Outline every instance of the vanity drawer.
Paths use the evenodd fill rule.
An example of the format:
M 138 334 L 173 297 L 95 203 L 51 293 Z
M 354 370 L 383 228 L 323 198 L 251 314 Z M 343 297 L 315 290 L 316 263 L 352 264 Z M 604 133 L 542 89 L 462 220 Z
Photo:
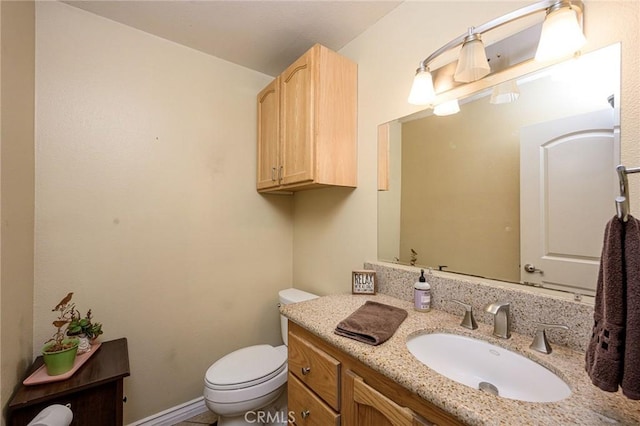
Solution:
M 339 402 L 340 374 L 340 362 L 330 355 L 314 346 L 306 340 L 290 332 L 288 335 L 288 367 L 290 374 L 294 375 L 314 392 L 335 410 L 339 412 L 340 406 Z
M 299 380 L 292 373 L 288 373 L 288 405 L 289 417 L 295 421 L 295 425 L 300 426 L 327 426 L 331 425 L 340 426 L 340 415 L 335 412 L 322 401 L 317 395 L 312 392 Z

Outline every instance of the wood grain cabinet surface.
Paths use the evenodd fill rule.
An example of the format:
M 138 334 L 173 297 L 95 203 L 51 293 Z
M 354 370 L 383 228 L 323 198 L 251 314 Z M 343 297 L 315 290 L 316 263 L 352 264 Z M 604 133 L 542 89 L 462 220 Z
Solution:
M 288 403 L 293 425 L 315 425 L 374 426 L 464 425 L 455 417 L 399 385 L 393 381 L 298 325 L 289 320 L 289 366 Z M 335 388 L 337 395 L 337 405 L 332 405 L 333 399 L 332 393 Z M 311 379 L 312 373 L 317 373 L 316 379 Z
M 117 426 L 123 424 L 123 379 L 130 375 L 127 340 L 123 338 L 115 340 L 103 342 L 98 349 L 74 375 L 63 381 L 27 386 L 21 385 L 14 394 L 7 408 L 8 426 L 25 426 L 42 410 L 52 404 L 69 404 L 74 416 L 71 426 Z M 41 356 L 36 359 L 27 373 L 26 378 L 43 364 Z
M 288 368 L 289 372 L 288 385 L 288 408 L 298 426 L 316 425 L 321 426 L 340 425 L 340 361 L 313 345 L 302 335 L 290 332 L 288 336 Z
M 355 63 L 323 46 L 316 44 L 298 59 L 258 94 L 257 190 L 261 192 L 288 192 L 327 186 L 339 186 L 356 187 L 357 174 L 357 67 Z

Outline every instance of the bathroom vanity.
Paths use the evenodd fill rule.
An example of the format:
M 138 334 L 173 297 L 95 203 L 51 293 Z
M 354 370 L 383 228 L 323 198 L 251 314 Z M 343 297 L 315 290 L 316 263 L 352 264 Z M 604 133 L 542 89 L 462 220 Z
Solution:
M 280 308 L 282 314 L 289 318 L 289 409 L 297 425 L 331 424 L 352 425 L 364 424 L 391 425 L 435 424 L 452 425 L 512 424 L 515 417 L 519 424 L 566 424 L 599 425 L 604 423 L 619 424 L 640 424 L 640 412 L 637 401 L 628 400 L 619 393 L 604 393 L 591 384 L 584 370 L 584 354 L 556 344 L 551 354 L 545 355 L 529 349 L 531 338 L 514 332 L 509 340 L 492 337 L 493 326 L 480 323 L 478 329 L 470 330 L 460 327 L 461 317 L 437 310 L 424 313 L 414 311 L 410 302 L 382 294 L 371 296 L 345 294 L 328 296 Z M 434 332 L 443 332 L 473 337 L 516 352 L 544 366 L 567 383 L 571 389 L 571 396 L 557 402 L 547 403 L 526 402 L 500 397 L 471 388 L 444 377 L 420 362 L 407 350 L 407 340 L 414 336 Z M 334 334 L 336 324 L 360 307 L 367 299 L 406 309 L 408 316 L 390 340 L 378 346 L 372 346 Z
M 464 424 L 432 404 L 420 398 L 346 353 L 328 344 L 302 327 L 290 321 L 289 326 L 289 410 L 295 418 L 295 425 L 372 425 L 428 425 L 432 424 L 449 425 Z

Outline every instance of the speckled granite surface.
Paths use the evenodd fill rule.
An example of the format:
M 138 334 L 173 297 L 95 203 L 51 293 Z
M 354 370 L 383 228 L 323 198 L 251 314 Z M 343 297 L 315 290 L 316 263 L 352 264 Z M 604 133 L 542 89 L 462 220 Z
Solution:
M 500 301 L 510 302 L 510 314 L 512 325 L 512 331 L 529 336 L 535 336 L 536 322 L 567 325 L 570 330 L 547 330 L 548 341 L 578 350 L 585 351 L 592 330 L 593 322 L 593 303 L 579 302 L 573 301 L 570 294 L 553 295 L 543 294 L 539 291 L 533 291 L 525 286 L 516 286 L 512 284 L 493 282 L 472 277 L 435 271 L 430 276 L 425 270 L 432 294 L 432 307 L 456 315 L 463 315 L 463 307 L 448 301 L 454 298 L 472 305 L 476 321 L 493 325 L 492 315 L 485 312 L 484 307 L 491 303 Z M 379 293 L 386 294 L 407 301 L 413 301 L 413 286 L 420 275 L 420 268 L 382 263 L 365 263 L 365 269 L 376 270 Z
M 492 326 L 480 323 L 478 329 L 471 331 L 459 326 L 460 317 L 436 309 L 426 313 L 414 311 L 410 302 L 382 294 L 371 296 L 345 294 L 327 296 L 297 304 L 282 306 L 280 311 L 287 317 L 339 349 L 349 354 L 413 392 L 471 425 L 594 425 L 613 424 L 640 425 L 640 402 L 626 399 L 620 392 L 612 393 L 603 392 L 591 384 L 584 370 L 584 354 L 556 344 L 551 355 L 543 355 L 529 349 L 530 337 L 514 333 L 510 340 L 492 338 Z M 564 400 L 552 403 L 533 403 L 511 400 L 491 395 L 455 382 L 435 372 L 418 361 L 408 350 L 405 343 L 409 336 L 429 332 L 445 331 L 482 339 L 517 352 L 542 364 L 564 379 L 572 389 L 572 395 Z M 367 300 L 373 300 L 406 309 L 409 315 L 391 338 L 383 344 L 375 347 L 333 334 L 333 331 L 338 322 L 360 307 Z

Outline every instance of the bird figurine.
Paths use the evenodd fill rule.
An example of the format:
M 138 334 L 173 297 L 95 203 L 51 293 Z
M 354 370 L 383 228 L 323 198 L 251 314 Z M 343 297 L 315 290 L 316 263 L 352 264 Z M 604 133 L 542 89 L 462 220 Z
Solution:
M 63 306 L 66 306 L 72 298 L 73 294 L 73 292 L 69 292 L 52 310 L 52 311 L 56 311 L 61 309 L 65 307 Z

